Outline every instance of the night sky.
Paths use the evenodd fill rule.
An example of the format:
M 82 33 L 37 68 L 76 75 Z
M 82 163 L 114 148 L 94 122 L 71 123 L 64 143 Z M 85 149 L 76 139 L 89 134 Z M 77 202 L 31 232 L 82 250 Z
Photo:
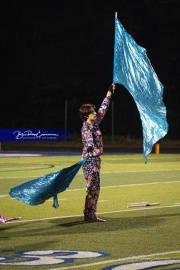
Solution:
M 0 113 L 1 117 L 0 128 L 65 128 L 65 101 L 67 100 L 68 115 L 67 120 L 67 127 L 79 132 L 82 124 L 78 111 L 79 107 L 84 103 L 93 103 L 98 107 L 105 95 L 108 88 L 112 81 L 113 71 L 114 27 L 114 16 L 116 11 L 120 21 L 126 30 L 140 46 L 146 48 L 147 54 L 156 73 L 164 86 L 164 102 L 167 108 L 167 116 L 169 127 L 167 138 L 174 139 L 180 138 L 180 107 L 179 58 L 180 45 L 179 40 L 179 0 L 104 0 L 90 1 L 22 0 L 16 0 L 10 1 L 1 1 L 1 98 Z M 118 84 L 116 92 L 113 97 L 114 105 L 114 122 L 115 134 L 123 136 L 142 137 L 142 131 L 140 119 L 135 103 L 126 89 Z M 111 133 L 111 105 L 102 125 L 102 132 L 107 134 Z

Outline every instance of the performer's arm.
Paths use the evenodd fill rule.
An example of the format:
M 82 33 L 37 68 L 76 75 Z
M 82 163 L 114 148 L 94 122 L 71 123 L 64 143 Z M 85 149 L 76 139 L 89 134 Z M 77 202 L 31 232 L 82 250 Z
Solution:
M 111 97 L 115 89 L 115 85 L 116 84 L 112 83 L 109 88 L 107 92 L 106 96 L 103 101 L 97 113 L 97 121 L 99 125 L 100 123 L 104 117 L 108 109 L 110 103 Z

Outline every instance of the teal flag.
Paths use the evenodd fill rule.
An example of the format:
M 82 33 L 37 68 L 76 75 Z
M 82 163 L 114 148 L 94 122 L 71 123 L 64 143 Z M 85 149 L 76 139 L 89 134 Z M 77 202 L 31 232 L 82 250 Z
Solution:
M 20 201 L 30 205 L 36 205 L 44 203 L 47 200 L 52 197 L 53 197 L 54 201 L 53 206 L 55 208 L 59 207 L 57 194 L 66 190 L 78 172 L 81 167 L 85 162 L 87 160 L 87 156 L 86 158 L 71 166 L 49 174 L 45 175 L 41 177 L 24 183 L 11 189 L 9 193 L 11 197 L 12 196 Z
M 129 92 L 132 96 L 137 106 L 140 116 L 142 122 L 143 136 L 143 151 L 145 163 L 147 160 L 147 156 L 152 150 L 153 145 L 167 134 L 168 128 L 168 124 L 166 118 L 166 108 L 163 102 L 163 86 L 159 80 L 146 54 L 146 49 L 138 45 L 131 36 L 132 35 L 128 34 L 120 22 L 116 17 L 115 20 L 115 31 L 114 54 L 113 82 L 118 84 L 122 84 Z

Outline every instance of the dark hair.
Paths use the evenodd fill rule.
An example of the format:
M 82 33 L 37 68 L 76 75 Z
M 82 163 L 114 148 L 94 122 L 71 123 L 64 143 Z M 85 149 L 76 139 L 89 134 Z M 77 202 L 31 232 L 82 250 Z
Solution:
M 91 104 L 83 104 L 79 109 L 80 118 L 84 121 L 86 121 L 89 115 L 90 114 L 96 109 L 95 105 Z

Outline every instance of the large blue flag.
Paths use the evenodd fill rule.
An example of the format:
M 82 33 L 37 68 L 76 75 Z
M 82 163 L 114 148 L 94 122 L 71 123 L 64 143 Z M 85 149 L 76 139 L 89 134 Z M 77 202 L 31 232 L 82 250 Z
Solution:
M 145 161 L 146 163 L 146 156 L 151 152 L 153 145 L 167 134 L 168 129 L 168 125 L 166 119 L 166 108 L 163 102 L 163 86 L 159 80 L 146 54 L 146 49 L 138 45 L 131 36 L 132 35 L 128 34 L 120 22 L 116 17 L 115 19 L 115 32 L 114 55 L 114 59 L 113 82 L 116 83 L 121 84 L 127 89 L 134 99 L 138 109 L 142 123 L 143 133 L 143 152 Z
M 61 170 L 45 175 L 41 177 L 24 183 L 11 189 L 9 193 L 11 197 L 12 196 L 20 201 L 30 205 L 36 205 L 44 203 L 47 200 L 52 197 L 53 197 L 54 200 L 53 207 L 56 208 L 59 206 L 58 201 L 57 194 L 66 190 L 69 186 L 72 181 L 85 161 L 86 161 L 87 157 L 85 158 L 79 162 L 69 167 L 61 169 Z

